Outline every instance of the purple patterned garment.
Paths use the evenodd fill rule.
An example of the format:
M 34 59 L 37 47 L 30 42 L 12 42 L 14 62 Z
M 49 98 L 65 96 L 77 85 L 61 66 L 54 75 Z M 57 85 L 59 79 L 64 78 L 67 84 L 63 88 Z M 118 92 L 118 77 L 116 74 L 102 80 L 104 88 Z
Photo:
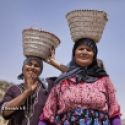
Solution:
M 48 84 L 48 90 L 43 87 L 42 82 L 40 85 L 36 94 L 33 95 L 34 98 L 30 98 L 35 100 L 31 102 L 34 102 L 27 105 L 22 105 L 26 107 L 25 108 L 26 109 L 22 110 L 23 108 L 18 108 L 18 110 L 17 110 L 12 114 L 7 117 L 5 117 L 3 116 L 5 120 L 9 120 L 8 125 L 28 125 L 26 124 L 31 125 L 38 125 L 39 117 L 42 111 L 42 107 L 43 108 L 49 93 L 50 89 L 53 87 L 54 83 L 52 78 L 48 78 L 47 80 Z M 0 102 L 0 111 L 2 112 L 3 108 L 4 110 L 4 105 L 6 102 L 11 100 L 15 98 L 20 95 L 22 91 L 20 87 L 21 86 L 23 85 L 21 84 L 19 85 L 14 85 L 9 88 L 6 92 L 3 98 Z M 33 107 L 33 110 L 29 111 L 29 113 L 27 112 L 29 107 Z M 28 123 L 26 122 L 29 121 Z M 46 124 L 41 124 L 44 125 Z
M 30 122 L 29 125 L 37 125 L 39 120 L 39 116 L 41 112 L 41 107 L 43 107 L 48 96 L 48 94 L 44 91 L 46 90 L 42 88 L 42 85 L 39 89 L 37 96 L 38 95 L 35 99 L 33 104 L 29 104 L 32 105 L 33 108 L 34 106 L 33 111 L 35 112 L 31 112 L 29 115 L 30 121 L 28 122 Z M 4 117 L 3 115 L 4 119 L 9 120 L 8 125 L 27 125 L 28 118 L 29 117 L 25 116 L 29 114 L 24 113 L 27 112 L 27 107 L 23 110 L 20 109 L 20 108 L 16 110 L 13 114 L 8 116 L 9 117 Z M 19 95 L 20 95 L 21 91 L 18 86 L 14 85 L 15 86 L 11 86 L 7 91 L 3 99 L 0 103 L 0 108 L 2 111 L 4 103 L 6 103 L 6 102 L 11 100 Z

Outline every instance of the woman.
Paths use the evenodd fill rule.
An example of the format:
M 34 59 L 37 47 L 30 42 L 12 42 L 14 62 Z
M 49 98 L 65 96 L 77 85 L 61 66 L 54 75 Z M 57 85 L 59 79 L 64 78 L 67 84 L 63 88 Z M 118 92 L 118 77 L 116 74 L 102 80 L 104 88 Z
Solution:
M 60 76 L 56 81 L 57 85 L 52 89 L 46 103 L 42 113 L 40 117 L 41 121 L 38 125 L 42 125 L 41 124 L 43 120 L 50 123 L 50 124 L 61 125 L 121 125 L 120 116 L 120 108 L 116 100 L 115 94 L 115 90 L 111 81 L 108 75 L 104 69 L 103 67 L 99 67 L 97 64 L 97 47 L 95 43 L 92 39 L 84 38 L 77 40 L 76 42 L 73 49 L 72 56 L 72 61 L 70 64 L 69 71 Z
M 39 116 L 41 112 L 41 107 L 43 107 L 48 96 L 49 91 L 54 84 L 53 85 L 53 80 L 55 80 L 55 77 L 47 79 L 48 84 L 48 88 L 46 88 L 45 84 L 40 81 L 39 77 L 42 72 L 43 68 L 43 61 L 40 59 L 42 58 L 36 57 L 31 56 L 26 58 L 23 64 L 22 70 L 22 74 L 20 76 L 19 74 L 19 79 L 22 79 L 23 81 L 24 82 L 18 85 L 14 85 L 9 88 L 5 94 L 4 98 L 3 99 L 0 103 L 0 106 L 1 114 L 5 119 L 9 120 L 9 121 L 8 125 L 37 125 L 39 120 Z

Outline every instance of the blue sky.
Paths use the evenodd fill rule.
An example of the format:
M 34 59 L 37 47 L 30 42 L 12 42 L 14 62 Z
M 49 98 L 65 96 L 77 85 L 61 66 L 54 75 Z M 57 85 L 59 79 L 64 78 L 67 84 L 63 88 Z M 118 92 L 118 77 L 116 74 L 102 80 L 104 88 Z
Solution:
M 125 95 L 125 90 L 124 92 L 125 84 L 124 86 L 125 80 L 125 67 L 124 69 L 125 59 L 124 55 L 125 51 L 125 33 L 124 28 L 125 16 L 124 11 L 125 13 L 125 1 L 123 0 L 77 0 L 67 1 L 69 0 L 0 0 L 0 58 L 0 80 L 6 80 L 10 82 L 19 83 L 22 81 L 17 80 L 17 75 L 21 73 L 22 65 L 24 59 L 22 45 L 22 30 L 29 27 L 40 28 L 47 31 L 52 32 L 60 38 L 61 42 L 60 46 L 56 50 L 56 57 L 58 61 L 64 64 L 67 64 L 71 58 L 71 52 L 73 44 L 65 16 L 69 11 L 77 9 L 94 9 L 103 10 L 108 13 L 108 21 L 106 26 L 101 40 L 98 44 L 99 53 L 98 54 L 98 58 L 101 58 L 104 62 L 106 69 L 112 80 L 116 88 L 117 92 L 117 96 L 119 103 L 121 106 L 121 110 L 123 114 L 123 117 L 125 117 L 125 109 L 124 105 L 125 103 L 125 99 L 123 99 L 123 95 Z M 44 64 L 44 70 L 41 76 L 42 77 L 56 76 L 60 74 L 60 72 L 51 66 Z

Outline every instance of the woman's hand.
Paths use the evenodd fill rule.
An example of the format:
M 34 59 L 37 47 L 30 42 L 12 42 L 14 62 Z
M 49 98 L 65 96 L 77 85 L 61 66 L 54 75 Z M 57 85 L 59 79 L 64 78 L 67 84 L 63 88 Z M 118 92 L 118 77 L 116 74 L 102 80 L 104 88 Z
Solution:
M 30 93 L 34 91 L 35 91 L 38 85 L 38 75 L 36 78 L 36 74 L 31 70 L 32 71 L 25 72 L 25 77 L 24 78 L 25 82 L 24 80 L 25 84 L 25 89 L 27 92 L 27 89 Z
M 38 80 L 34 79 L 35 78 L 31 76 L 31 77 L 26 78 L 26 89 L 33 92 L 34 91 L 37 89 L 38 84 Z
M 64 65 L 59 63 L 55 58 L 55 49 L 53 48 L 54 49 L 50 49 L 50 56 L 45 60 L 44 61 L 49 64 L 53 66 L 57 69 L 61 71 L 61 72 L 65 72 L 68 71 L 68 67 Z
M 51 52 L 49 52 L 50 54 L 48 58 L 44 60 L 46 62 L 51 65 L 53 65 L 53 63 L 55 60 L 55 51 L 54 47 L 48 50 Z

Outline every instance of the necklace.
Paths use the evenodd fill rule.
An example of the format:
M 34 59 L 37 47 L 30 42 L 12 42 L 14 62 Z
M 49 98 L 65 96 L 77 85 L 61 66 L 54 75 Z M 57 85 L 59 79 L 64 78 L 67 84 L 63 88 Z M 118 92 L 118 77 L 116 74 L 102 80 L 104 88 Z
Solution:
M 22 106 L 24 107 L 22 108 L 26 110 L 24 110 L 24 115 L 27 120 L 27 125 L 30 125 L 30 119 L 33 115 L 35 106 L 38 102 L 38 95 L 40 88 L 40 84 L 39 82 L 36 90 L 37 91 L 35 91 L 27 98 L 25 102 Z M 18 87 L 21 88 L 21 92 L 23 92 L 25 90 L 24 83 L 23 83 Z

